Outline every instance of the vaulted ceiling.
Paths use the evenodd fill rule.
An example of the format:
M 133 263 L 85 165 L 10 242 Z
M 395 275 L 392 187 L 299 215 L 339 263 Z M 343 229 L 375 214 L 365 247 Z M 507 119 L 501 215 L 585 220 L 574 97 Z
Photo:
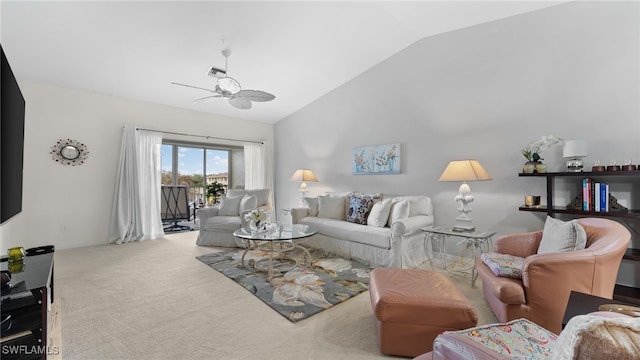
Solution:
M 266 123 L 275 123 L 408 46 L 421 38 L 555 5 L 564 1 L 228 1 L 73 1 L 63 2 L 41 1 L 4 1 L 0 3 L 1 28 L 0 37 L 3 48 L 18 79 L 49 84 Z M 248 110 L 235 109 L 223 98 L 194 105 L 193 100 L 208 95 L 205 91 L 170 85 L 176 82 L 214 89 L 216 79 L 205 74 L 212 67 L 225 68 L 225 60 L 220 51 L 229 48 L 228 74 L 238 80 L 244 89 L 264 90 L 277 96 L 272 102 L 256 103 Z

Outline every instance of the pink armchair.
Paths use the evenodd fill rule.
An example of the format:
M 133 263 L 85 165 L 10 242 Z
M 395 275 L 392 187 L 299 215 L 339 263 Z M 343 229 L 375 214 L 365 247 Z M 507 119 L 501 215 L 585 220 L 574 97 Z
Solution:
M 557 334 L 561 331 L 562 320 L 571 290 L 607 298 L 612 298 L 619 266 L 630 241 L 631 236 L 628 230 L 618 222 L 600 218 L 583 218 L 578 220 L 587 234 L 586 249 L 576 251 L 536 254 L 542 237 L 542 231 L 502 236 L 496 240 L 493 251 L 525 258 L 521 280 L 496 276 L 478 257 L 475 264 L 477 273 L 482 282 L 484 296 L 499 321 L 504 322 L 521 318 L 525 318 Z

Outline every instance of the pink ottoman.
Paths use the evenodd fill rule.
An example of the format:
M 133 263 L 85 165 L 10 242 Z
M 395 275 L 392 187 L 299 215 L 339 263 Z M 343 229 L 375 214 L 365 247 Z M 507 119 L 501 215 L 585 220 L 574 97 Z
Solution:
M 445 275 L 424 270 L 408 269 L 376 268 L 370 274 L 370 282 L 369 289 L 372 308 L 377 321 L 378 340 L 381 353 L 412 357 L 431 351 L 433 346 L 433 342 L 437 335 L 444 331 L 465 329 L 476 326 L 478 319 L 477 313 L 468 300 L 449 280 Z

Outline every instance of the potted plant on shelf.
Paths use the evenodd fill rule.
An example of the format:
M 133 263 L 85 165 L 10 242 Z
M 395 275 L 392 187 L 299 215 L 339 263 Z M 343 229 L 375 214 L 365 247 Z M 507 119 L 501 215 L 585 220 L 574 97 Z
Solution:
M 523 173 L 545 173 L 547 168 L 546 164 L 543 164 L 541 160 L 545 160 L 541 157 L 541 153 L 553 145 L 564 141 L 565 140 L 554 135 L 550 135 L 541 137 L 541 139 L 534 141 L 529 144 L 521 151 L 523 155 L 527 160 L 523 168 Z

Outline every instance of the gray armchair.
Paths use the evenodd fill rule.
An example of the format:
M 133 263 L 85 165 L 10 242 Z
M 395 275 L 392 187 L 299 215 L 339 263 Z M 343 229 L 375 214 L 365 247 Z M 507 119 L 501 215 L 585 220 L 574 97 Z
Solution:
M 206 207 L 197 210 L 196 215 L 199 220 L 199 234 L 195 245 L 202 245 L 228 247 L 243 247 L 243 243 L 233 236 L 233 232 L 241 227 L 249 225 L 244 221 L 244 215 L 248 212 L 257 208 L 262 208 L 266 213 L 272 209 L 269 200 L 270 189 L 241 190 L 233 189 L 235 190 L 229 190 L 222 202 L 212 207 Z M 255 201 L 248 198 L 252 196 L 255 196 Z

